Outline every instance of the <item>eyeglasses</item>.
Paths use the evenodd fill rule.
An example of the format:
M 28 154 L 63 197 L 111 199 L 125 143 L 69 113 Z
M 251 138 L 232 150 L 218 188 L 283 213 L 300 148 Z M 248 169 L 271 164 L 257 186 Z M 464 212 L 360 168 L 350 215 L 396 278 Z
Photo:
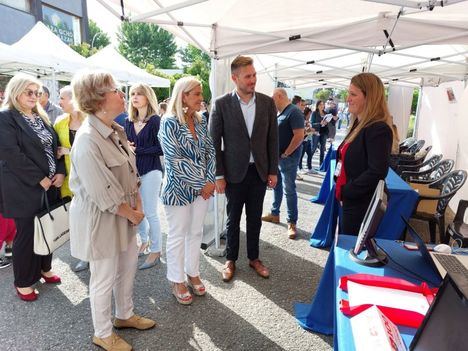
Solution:
M 42 92 L 38 90 L 34 90 L 26 89 L 23 93 L 27 95 L 28 97 L 32 97 L 34 95 L 37 97 L 41 97 L 43 93 L 44 92 Z
M 105 90 L 105 93 L 109 92 L 113 92 L 113 93 L 117 94 L 119 93 L 124 94 L 122 90 L 119 88 L 112 88 L 114 89 L 109 89 Z

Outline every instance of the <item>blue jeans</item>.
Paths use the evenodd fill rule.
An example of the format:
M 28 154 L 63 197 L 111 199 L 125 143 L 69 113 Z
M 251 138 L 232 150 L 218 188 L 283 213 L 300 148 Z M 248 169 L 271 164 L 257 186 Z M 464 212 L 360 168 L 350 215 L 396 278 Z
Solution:
M 311 152 L 311 140 L 304 140 L 302 144 L 302 149 L 301 156 L 299 160 L 299 164 L 298 165 L 300 170 L 302 170 L 302 164 L 303 158 L 305 153 L 307 153 L 307 166 L 308 170 L 311 170 L 312 168 L 312 158 L 313 154 Z
M 313 157 L 318 147 L 320 139 L 320 135 L 314 135 L 312 136 L 311 147 L 311 157 Z
M 161 252 L 162 238 L 160 221 L 158 213 L 159 194 L 162 178 L 162 172 L 158 170 L 154 170 L 141 177 L 141 184 L 140 191 L 142 199 L 143 210 L 145 214 L 145 217 L 138 227 L 138 230 L 143 244 L 148 242 L 148 235 L 150 242 L 150 252 L 155 253 Z
M 297 167 L 299 159 L 302 154 L 302 146 L 300 146 L 295 152 L 285 159 L 280 158 L 279 163 L 278 181 L 276 186 L 274 189 L 274 201 L 272 205 L 271 212 L 274 215 L 279 215 L 283 196 L 283 192 L 286 197 L 287 209 L 287 216 L 288 214 L 287 223 L 296 224 L 298 216 L 298 201 L 296 189 L 296 185 Z

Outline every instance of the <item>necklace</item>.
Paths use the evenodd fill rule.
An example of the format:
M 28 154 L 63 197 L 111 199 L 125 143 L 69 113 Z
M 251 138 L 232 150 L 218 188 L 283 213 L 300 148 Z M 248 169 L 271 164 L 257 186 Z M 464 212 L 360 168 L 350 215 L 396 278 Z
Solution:
M 142 127 L 145 123 L 144 121 L 139 120 L 138 123 L 138 127 Z

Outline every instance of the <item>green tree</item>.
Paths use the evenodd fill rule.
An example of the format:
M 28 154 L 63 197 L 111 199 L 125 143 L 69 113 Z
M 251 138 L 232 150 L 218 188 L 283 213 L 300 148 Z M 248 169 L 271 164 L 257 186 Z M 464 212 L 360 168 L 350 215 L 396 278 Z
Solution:
M 70 47 L 84 57 L 88 57 L 96 53 L 99 50 L 95 47 L 91 48 L 90 44 L 84 42 L 78 45 L 70 45 Z
M 150 64 L 155 67 L 165 69 L 174 68 L 175 59 L 175 55 L 177 51 L 177 47 L 173 35 L 165 30 L 154 24 L 127 22 L 123 22 L 119 29 L 118 35 L 119 45 L 118 49 L 127 59 L 136 65 L 145 68 Z
M 188 74 L 176 74 L 172 76 L 165 74 L 162 72 L 157 70 L 157 69 L 154 65 L 150 64 L 146 66 L 146 71 L 151 74 L 157 76 L 171 80 L 170 81 L 170 91 L 172 92 L 176 81 L 180 78 L 187 75 Z M 169 88 L 153 88 L 156 94 L 157 98 L 159 102 L 165 100 L 166 98 L 170 98 L 169 92 Z
M 333 93 L 333 89 L 329 88 L 323 88 L 325 89 L 316 90 L 314 95 L 317 100 L 319 100 L 326 101 Z
M 90 20 L 89 21 L 88 23 L 89 27 L 89 35 L 88 42 L 94 48 L 101 48 L 105 47 L 109 45 L 111 41 L 109 35 L 102 30 L 94 21 Z
M 211 67 L 211 59 L 209 55 L 196 47 L 190 44 L 184 48 L 179 51 L 181 60 L 184 67 L 184 73 L 190 75 L 195 76 L 202 82 L 203 96 L 206 102 L 211 101 L 211 92 L 209 84 L 209 78 Z
M 419 88 L 415 88 L 413 91 L 412 105 L 411 110 L 411 114 L 416 114 L 419 97 L 420 90 Z
M 345 102 L 348 96 L 348 92 L 347 89 L 339 89 L 336 91 L 336 95 L 340 101 Z

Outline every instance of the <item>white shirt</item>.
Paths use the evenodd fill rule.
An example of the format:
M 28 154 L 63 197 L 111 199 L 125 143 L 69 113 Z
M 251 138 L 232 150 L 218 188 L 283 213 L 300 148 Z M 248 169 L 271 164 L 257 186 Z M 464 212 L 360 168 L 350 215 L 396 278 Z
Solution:
M 242 100 L 236 90 L 236 95 L 239 101 L 240 105 L 246 125 L 248 131 L 249 137 L 251 137 L 254 123 L 255 119 L 256 106 L 256 102 L 255 93 L 253 95 L 251 99 L 246 103 Z M 251 151 L 250 154 L 250 158 L 249 162 L 254 164 L 254 159 Z

